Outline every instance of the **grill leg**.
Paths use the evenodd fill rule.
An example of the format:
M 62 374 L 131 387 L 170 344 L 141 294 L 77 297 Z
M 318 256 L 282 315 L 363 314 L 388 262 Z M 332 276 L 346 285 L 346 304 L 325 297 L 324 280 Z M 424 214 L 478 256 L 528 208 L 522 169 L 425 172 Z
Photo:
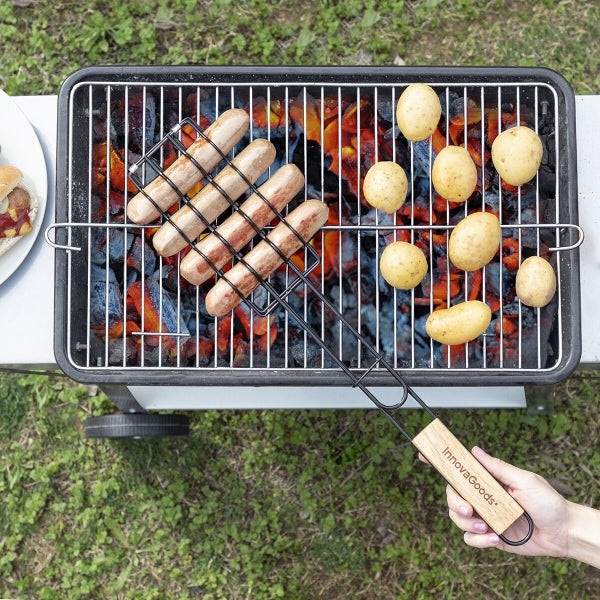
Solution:
M 525 393 L 527 408 L 527 414 L 532 415 L 550 415 L 554 414 L 555 389 L 555 385 L 533 385 L 529 386 L 525 386 Z
M 123 385 L 116 385 L 109 384 L 105 385 L 101 385 L 100 388 L 122 413 L 146 413 L 147 411 L 140 405 L 127 387 Z

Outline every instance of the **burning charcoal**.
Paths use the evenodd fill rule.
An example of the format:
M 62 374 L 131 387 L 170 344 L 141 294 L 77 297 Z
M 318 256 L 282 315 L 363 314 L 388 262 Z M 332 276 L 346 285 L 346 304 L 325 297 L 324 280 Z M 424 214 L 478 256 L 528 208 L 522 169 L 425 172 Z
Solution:
M 430 356 L 430 340 L 428 336 L 422 333 L 418 327 L 413 330 L 407 317 L 405 320 L 399 318 L 397 329 L 397 353 L 398 359 L 405 366 L 412 366 L 413 351 L 414 352 L 415 366 L 429 366 Z M 418 322 L 424 324 L 423 316 Z
M 429 314 L 424 314 L 414 319 L 414 323 L 413 327 L 415 335 L 420 336 L 424 340 L 428 340 L 430 339 L 426 331 L 425 325 L 428 315 Z M 429 346 L 429 343 L 426 344 Z
M 395 119 L 395 115 L 397 100 L 392 101 L 392 97 L 384 96 L 383 95 L 378 97 L 377 108 L 377 113 L 380 118 L 390 123 L 392 123 Z
M 451 119 L 456 116 L 458 108 L 456 103 L 462 100 L 461 96 L 453 90 L 450 90 L 448 95 L 449 103 L 450 110 L 448 112 L 446 104 L 447 97 L 445 93 L 440 93 L 438 96 L 440 101 L 442 112 L 442 119 L 446 118 Z M 462 109 L 459 113 L 462 114 Z
M 180 278 L 178 270 L 175 265 L 167 264 L 169 265 L 162 266 L 162 269 L 156 268 L 154 276 L 157 280 L 161 278 L 161 283 L 164 289 L 170 293 L 177 294 L 178 287 L 183 290 L 189 285 L 187 281 Z
M 137 270 L 144 277 L 151 274 L 155 270 L 156 256 L 154 251 L 151 247 L 142 237 L 136 236 L 131 245 L 127 258 L 127 265 Z
M 106 265 L 106 230 L 94 229 L 91 230 L 91 260 L 94 265 Z
M 107 106 L 105 101 L 98 109 L 94 111 L 95 117 L 93 121 L 93 142 L 105 142 L 108 138 L 112 141 L 116 142 L 117 134 L 113 121 L 111 119 L 109 129 L 107 126 Z
M 376 279 L 374 269 L 375 266 L 372 262 L 371 265 L 365 265 L 361 271 L 361 278 L 360 299 L 362 304 L 368 303 L 375 305 L 377 292 L 376 283 Z M 368 268 L 372 265 L 372 269 Z
M 120 288 L 116 277 L 112 269 L 108 270 L 92 263 L 90 271 L 91 275 L 90 290 L 90 322 L 93 326 L 102 327 L 108 322 L 109 328 L 122 320 L 123 316 L 122 311 L 123 301 Z
M 308 185 L 318 190 L 324 189 L 337 190 L 338 184 L 338 177 L 329 168 L 331 164 L 326 162 L 321 168 L 321 164 L 323 157 L 323 150 L 317 142 L 309 139 L 305 141 L 305 135 L 300 133 L 295 149 L 297 152 L 289 153 L 290 161 L 297 165 L 304 174 Z
M 477 105 L 469 98 L 467 98 L 465 107 L 465 100 L 463 96 L 458 96 L 457 94 L 451 93 L 448 114 L 449 121 L 456 121 L 460 123 L 464 123 L 465 117 L 470 111 L 476 109 Z
M 386 130 L 383 136 L 384 143 L 390 148 L 395 148 L 395 158 L 392 151 L 389 158 L 394 158 L 395 162 L 402 164 L 406 167 L 409 165 L 409 148 L 404 136 L 399 135 L 400 130 L 396 125 Z
M 181 316 L 190 334 L 190 336 L 195 337 L 198 332 L 204 334 L 206 330 L 207 326 L 206 322 L 202 319 L 197 310 L 196 298 L 191 296 L 182 297 L 181 304 Z
M 524 228 L 520 230 L 520 238 L 522 249 L 536 249 L 539 238 L 539 231 L 534 227 L 529 228 Z M 523 223 L 535 223 L 535 214 L 531 211 L 524 211 L 522 214 L 522 219 Z
M 259 309 L 264 309 L 273 299 L 269 297 L 269 294 L 265 287 L 261 285 L 262 286 L 257 287 L 250 297 L 250 299 L 255 306 Z M 242 310 L 249 310 L 246 306 Z M 290 273 L 290 279 L 292 274 Z
M 137 271 L 128 268 L 127 273 L 127 278 L 126 282 L 125 289 L 128 289 L 130 285 L 139 279 L 139 275 Z
M 554 357 L 553 344 L 551 338 L 554 326 L 557 320 L 558 308 L 558 300 L 556 295 L 551 302 L 540 310 L 540 342 L 539 351 L 541 363 L 543 367 L 551 366 L 550 359 Z M 537 330 L 531 327 L 528 336 L 528 341 L 532 346 L 537 343 L 534 333 Z M 532 317 L 535 317 L 537 326 L 537 313 L 536 309 L 526 307 L 532 313 Z M 526 350 L 533 355 L 533 350 Z
M 114 366 L 127 366 L 136 365 L 138 358 L 138 344 L 129 337 L 125 341 L 125 346 L 122 338 L 112 340 L 109 344 L 109 365 Z
M 287 115 L 287 108 L 283 100 L 272 98 L 269 105 L 264 97 L 260 96 L 252 99 L 252 104 L 247 109 L 251 115 L 252 119 L 252 131 L 253 137 L 261 137 L 271 139 L 286 139 L 289 133 L 288 128 L 291 124 L 290 120 Z
M 414 174 L 417 179 L 424 179 L 429 183 L 430 169 L 436 155 L 430 146 L 429 139 L 412 143 L 413 157 L 413 162 Z M 424 195 L 422 189 L 420 188 L 416 193 Z M 426 193 L 428 194 L 429 185 L 427 185 Z M 424 185 L 421 181 L 421 187 Z
M 165 291 L 154 277 L 147 277 L 143 284 L 139 280 L 128 287 L 128 294 L 132 299 L 139 314 L 144 320 L 144 330 L 148 333 L 154 332 L 161 333 L 179 333 L 190 334 L 178 311 L 177 300 L 169 293 Z M 164 340 L 172 344 L 176 339 L 165 337 Z
M 184 116 L 189 116 L 200 122 L 205 120 L 211 124 L 217 117 L 217 109 L 219 114 L 230 108 L 229 99 L 224 97 L 220 97 L 217 107 L 214 96 L 209 89 L 199 89 L 192 92 L 187 95 L 183 103 L 183 110 Z M 175 92 L 168 103 L 169 110 L 179 112 L 179 96 Z M 202 119 L 197 119 L 198 115 L 201 115 Z
M 275 159 L 268 171 L 263 174 L 254 184 L 259 187 L 269 176 L 282 166 L 288 163 L 296 163 L 305 174 L 310 174 L 312 164 L 320 169 L 320 162 L 311 162 L 310 158 L 304 158 L 302 145 L 298 154 L 300 157 L 300 161 L 293 159 L 297 158 L 296 151 L 301 140 L 303 139 L 301 127 L 296 123 L 290 123 L 287 129 L 283 126 L 269 132 L 257 132 L 255 128 L 253 132 L 253 137 L 264 137 L 270 140 L 276 150 L 276 154 Z M 251 141 L 249 132 L 245 138 L 240 141 L 239 147 L 234 150 L 236 152 L 240 151 Z
M 499 214 L 499 203 L 500 201 L 498 193 L 495 191 L 490 190 L 485 193 L 484 198 L 486 206 L 490 207 L 494 213 Z
M 125 163 L 131 164 L 135 156 L 130 151 L 125 161 L 125 151 L 112 143 L 101 142 L 94 145 L 92 151 L 92 158 L 94 165 L 92 176 L 92 184 L 93 190 L 99 193 L 103 193 L 106 188 L 106 177 L 108 173 L 111 189 L 123 193 L 126 187 L 128 192 L 136 192 L 137 189 L 133 180 L 127 176 L 127 167 Z M 116 212 L 117 207 L 113 208 L 112 204 L 121 204 L 124 200 L 121 194 L 116 202 L 111 199 L 111 212 Z
M 164 345 L 149 347 L 145 345 L 143 353 L 144 366 L 151 367 L 155 367 L 159 366 L 159 363 L 163 365 L 167 363 L 167 350 Z
M 339 355 L 346 364 L 351 367 L 358 367 L 358 351 L 359 343 L 355 336 L 342 324 L 338 320 L 330 327 L 331 338 L 330 347 L 334 348 L 337 354 L 339 348 Z M 347 321 L 354 327 L 357 327 L 357 318 L 346 314 Z
M 485 271 L 485 278 L 486 292 L 488 295 L 492 295 L 497 299 L 501 297 L 509 298 L 508 293 L 514 286 L 514 274 L 512 274 L 505 269 L 502 269 L 502 278 L 501 280 L 500 264 L 494 261 L 486 266 Z M 501 284 L 502 289 L 499 288 Z
M 108 239 L 105 228 L 93 228 L 91 235 L 92 244 L 91 251 L 91 257 L 92 263 L 103 266 L 106 262 L 106 247 L 109 246 L 109 258 L 111 262 L 120 263 L 122 262 L 126 252 L 133 240 L 133 234 L 128 233 L 126 237 L 124 230 L 113 228 L 109 229 Z
M 154 145 L 154 141 L 156 122 L 156 104 L 153 95 L 149 93 L 141 92 L 131 92 L 127 95 L 124 95 L 116 101 L 113 107 L 115 114 L 120 118 L 115 121 L 121 126 L 117 129 L 117 135 L 124 138 L 127 132 L 128 141 L 132 149 L 143 154 Z M 126 123 L 129 127 L 126 133 L 125 129 Z
M 379 305 L 379 311 L 372 304 L 370 308 L 366 305 L 361 309 L 360 314 L 362 322 L 361 328 L 363 333 L 368 332 L 373 341 L 375 347 L 377 339 L 376 334 L 379 333 L 379 347 L 381 352 L 386 356 L 392 356 L 394 352 L 394 321 L 389 307 L 391 303 L 387 302 Z M 379 318 L 379 331 L 377 331 L 377 321 Z
M 308 338 L 305 345 L 304 336 L 304 332 L 301 330 L 290 331 L 290 339 L 288 343 L 288 350 L 291 361 L 288 367 L 295 367 L 320 368 L 322 363 L 322 350 L 319 345 L 312 341 Z M 333 367 L 335 363 L 325 353 L 325 368 L 329 368 Z
M 159 175 L 161 170 L 160 165 L 163 161 L 166 161 L 166 153 L 164 145 L 161 150 L 157 150 L 145 156 L 145 160 L 141 162 L 138 169 L 133 176 L 136 180 L 139 179 L 138 183 L 142 186 L 145 186 L 156 179 Z M 137 164 L 139 157 L 130 153 L 129 165 Z M 165 168 L 169 165 L 165 162 L 164 167 Z
M 347 220 L 347 224 L 357 226 L 360 222 L 360 225 L 365 227 L 378 225 L 380 227 L 390 227 L 390 231 L 394 224 L 394 214 L 387 214 L 372 207 L 360 215 L 352 215 Z M 372 236 L 374 232 L 366 232 L 366 235 Z M 381 232 L 385 234 L 385 230 Z
M 340 303 L 341 311 L 345 314 L 356 314 L 358 307 L 358 295 L 354 284 L 349 291 L 343 291 L 342 294 L 341 301 L 339 294 L 339 286 L 332 286 L 329 295 L 332 303 L 335 307 Z M 347 279 L 346 283 L 348 283 Z

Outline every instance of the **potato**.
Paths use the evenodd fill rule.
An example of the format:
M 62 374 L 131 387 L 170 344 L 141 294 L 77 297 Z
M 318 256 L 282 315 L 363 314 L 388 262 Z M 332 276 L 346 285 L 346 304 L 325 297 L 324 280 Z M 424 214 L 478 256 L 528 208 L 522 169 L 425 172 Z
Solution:
M 462 344 L 473 340 L 485 332 L 491 321 L 491 309 L 481 301 L 474 300 L 460 303 L 446 309 L 439 309 L 430 314 L 426 322 L 426 333 L 434 340 L 443 344 L 450 345 Z
M 398 101 L 396 109 L 396 116 L 398 125 L 405 138 L 410 141 L 418 141 L 426 139 L 434 132 L 438 125 L 441 115 L 441 105 L 437 94 L 431 87 L 421 83 L 415 83 L 408 86 L 401 95 Z
M 557 280 L 554 270 L 548 261 L 538 256 L 531 256 L 523 261 L 517 272 L 516 279 L 516 292 L 518 297 L 523 304 L 532 307 L 542 307 L 547 305 L 552 299 L 556 291 Z
M 406 174 L 403 168 L 398 164 L 392 161 L 380 161 L 371 166 L 364 179 L 363 188 L 363 193 L 365 198 L 369 204 L 391 215 L 400 208 L 405 201 L 408 188 L 408 182 Z
M 461 220 L 452 231 L 448 243 L 448 253 L 451 261 L 456 267 L 465 271 L 475 271 L 487 265 L 493 258 L 498 250 L 501 238 L 501 227 L 498 219 L 494 214 L 486 212 L 477 212 L 469 215 Z
M 407 242 L 398 241 L 392 243 L 385 247 L 380 259 L 380 270 L 383 277 L 387 283 L 396 288 L 401 289 L 411 289 L 418 285 L 423 279 L 428 269 L 427 259 L 421 249 Z
M 432 169 L 432 182 L 437 193 L 448 201 L 460 203 L 466 201 L 474 191 L 477 183 L 477 170 L 475 164 L 468 151 L 463 146 L 447 146 L 438 153 L 434 161 Z
M 501 132 L 493 141 L 491 152 L 493 164 L 501 178 L 507 183 L 514 186 L 522 185 L 528 182 L 534 177 L 540 166 L 543 153 L 543 149 L 541 141 L 537 134 L 529 127 L 517 126 Z

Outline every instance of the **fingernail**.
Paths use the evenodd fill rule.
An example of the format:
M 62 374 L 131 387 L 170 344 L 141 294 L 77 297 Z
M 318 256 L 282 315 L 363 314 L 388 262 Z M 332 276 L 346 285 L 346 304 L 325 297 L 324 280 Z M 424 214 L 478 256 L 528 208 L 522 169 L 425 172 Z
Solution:
M 460 506 L 459 510 L 459 514 L 464 517 L 468 517 L 469 515 L 469 509 L 468 507 L 463 505 L 464 506 Z
M 490 544 L 495 545 L 499 544 L 500 540 L 500 538 L 495 534 L 491 534 L 488 539 Z
M 482 521 L 478 521 L 474 523 L 473 527 L 476 532 L 481 533 L 485 533 L 488 529 L 487 525 L 483 522 Z
M 478 454 L 481 456 L 487 456 L 487 453 L 481 448 L 477 446 L 474 446 L 473 451 L 473 453 Z

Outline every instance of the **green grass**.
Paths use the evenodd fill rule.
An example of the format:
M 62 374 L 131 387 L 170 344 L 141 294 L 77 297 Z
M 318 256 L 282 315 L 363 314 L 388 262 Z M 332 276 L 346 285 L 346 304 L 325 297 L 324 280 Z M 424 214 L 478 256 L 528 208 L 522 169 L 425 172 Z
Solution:
M 572 561 L 515 557 L 494 551 L 480 552 L 467 548 L 446 516 L 443 481 L 416 459 L 415 451 L 374 411 L 212 411 L 192 414 L 193 431 L 188 438 L 140 442 L 89 441 L 84 439 L 83 422 L 88 415 L 112 411 L 111 404 L 94 390 L 55 377 L 2 375 L 0 382 L 0 414 L 8 414 L 20 404 L 19 419 L 3 425 L 0 447 L 0 596 L 43 599 L 84 598 L 430 598 L 597 598 L 598 573 Z M 600 437 L 597 415 L 597 374 L 577 374 L 558 388 L 556 413 L 550 417 L 527 416 L 525 411 L 442 411 L 441 417 L 465 444 L 476 443 L 517 463 L 538 470 L 576 501 L 599 505 Z M 401 418 L 410 430 L 418 430 L 428 421 L 421 411 L 405 411 Z
M 596 599 L 600 585 L 598 572 L 570 561 L 516 557 L 494 551 L 480 552 L 466 547 L 446 515 L 443 481 L 417 460 L 414 450 L 374 411 L 237 411 L 193 413 L 190 437 L 137 443 L 85 440 L 83 423 L 88 416 L 112 412 L 114 407 L 101 393 L 58 376 L 0 374 L 0 597 L 43 599 L 99 598 L 356 599 Z M 183 0 L 135 2 L 0 1 L 0 86 L 10 94 L 56 94 L 65 75 L 88 64 L 437 64 L 538 65 L 556 69 L 565 75 L 577 93 L 600 93 L 599 44 L 600 5 L 594 1 L 451 1 L 429 0 L 362 2 L 255 0 L 244 3 Z M 573 500 L 596 506 L 600 503 L 600 426 L 598 373 L 581 372 L 559 386 L 554 415 L 533 417 L 520 410 L 441 411 L 443 420 L 466 445 L 476 444 L 544 475 Z M 417 431 L 427 421 L 421 412 L 407 411 L 401 415 L 408 428 Z
M 515 0 L 429 0 L 333 1 L 321 0 L 253 0 L 249 2 L 181 0 L 105 1 L 74 2 L 69 0 L 0 0 L 0 65 L 0 85 L 10 94 L 56 93 L 65 76 L 79 67 L 91 64 L 303 64 L 469 64 L 545 66 L 562 72 L 578 93 L 597 93 L 600 89 L 600 37 L 598 33 L 600 6 L 595 0 L 537 0 L 529 3 Z

